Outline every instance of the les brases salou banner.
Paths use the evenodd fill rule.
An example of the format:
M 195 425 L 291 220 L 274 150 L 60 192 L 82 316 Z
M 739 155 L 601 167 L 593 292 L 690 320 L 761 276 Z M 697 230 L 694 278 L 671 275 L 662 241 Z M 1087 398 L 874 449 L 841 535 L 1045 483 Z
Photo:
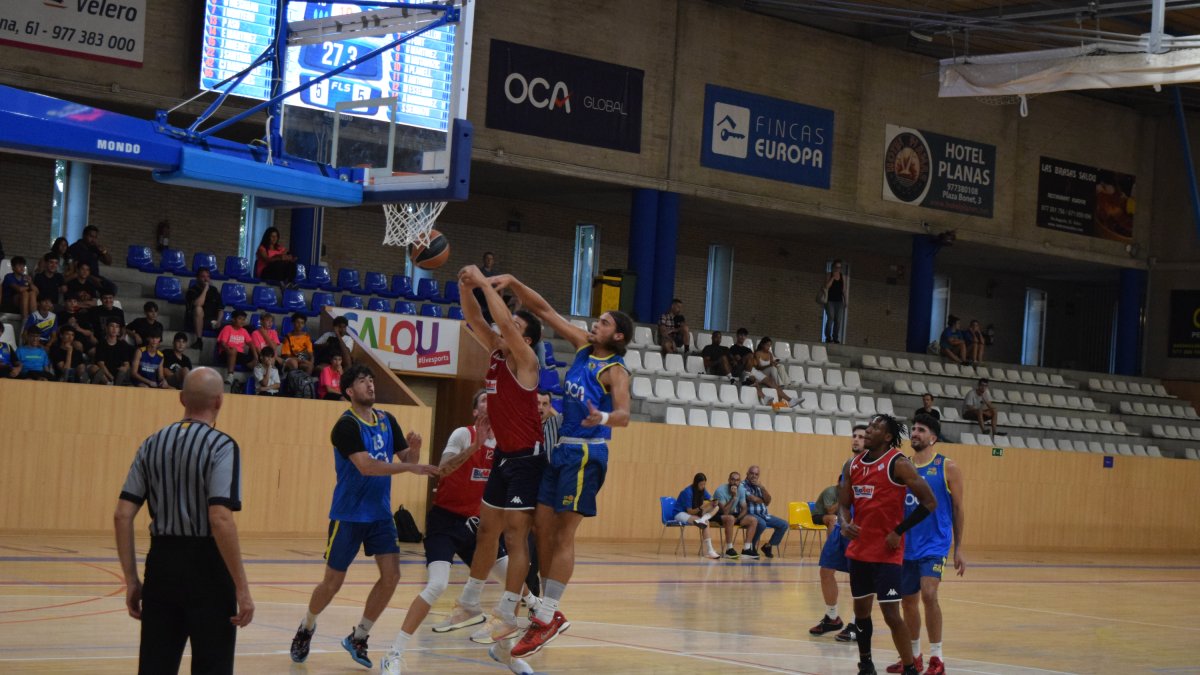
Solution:
M 885 135 L 883 196 L 885 200 L 906 203 L 934 209 L 988 218 L 993 216 L 996 149 L 992 145 L 943 135 L 933 132 L 888 124 Z

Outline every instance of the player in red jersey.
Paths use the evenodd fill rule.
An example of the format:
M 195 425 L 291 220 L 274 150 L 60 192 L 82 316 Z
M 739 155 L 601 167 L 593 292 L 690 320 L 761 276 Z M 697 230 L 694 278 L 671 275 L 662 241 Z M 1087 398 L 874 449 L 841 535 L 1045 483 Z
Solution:
M 469 613 L 480 613 L 480 594 L 489 572 L 496 559 L 501 531 L 509 556 L 505 590 L 497 608 L 488 623 L 470 637 L 473 641 L 489 644 L 515 636 L 518 631 L 515 611 L 530 564 L 529 538 L 543 472 L 546 467 L 541 420 L 537 396 L 541 364 L 532 347 L 541 341 L 542 324 L 537 317 L 525 310 L 513 313 L 477 267 L 472 265 L 460 270 L 459 281 L 464 315 L 474 339 L 491 352 L 489 368 L 485 377 L 488 417 L 497 442 L 495 461 L 483 493 L 476 548 L 469 578 L 457 603 Z M 486 321 L 474 294 L 474 288 L 482 291 L 498 330 L 498 335 Z
M 937 508 L 937 501 L 928 484 L 921 478 L 912 463 L 898 450 L 906 431 L 905 426 L 889 415 L 876 415 L 867 428 L 865 442 L 866 451 L 850 459 L 844 467 L 839 488 L 839 514 L 843 536 L 850 541 L 845 556 L 850 559 L 850 579 L 860 656 L 859 675 L 876 675 L 871 653 L 873 628 L 871 617 L 873 603 L 877 599 L 907 675 L 917 675 L 908 629 L 901 612 L 902 567 L 904 550 L 903 535 Z M 905 498 L 910 490 L 920 504 L 905 518 Z

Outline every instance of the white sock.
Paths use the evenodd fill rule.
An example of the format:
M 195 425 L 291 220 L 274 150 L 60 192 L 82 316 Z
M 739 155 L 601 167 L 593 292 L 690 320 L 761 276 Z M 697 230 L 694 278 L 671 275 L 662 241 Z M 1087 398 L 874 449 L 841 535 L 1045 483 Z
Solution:
M 912 653 L 914 657 L 920 655 L 920 648 L 921 644 L 920 639 L 916 639 L 911 641 L 912 649 Z
M 704 540 L 707 553 L 711 554 L 715 554 L 715 550 L 714 550 L 711 538 Z
M 392 649 L 396 653 L 401 654 L 406 650 L 413 635 L 400 631 L 395 638 Z
M 535 617 L 540 621 L 547 624 L 552 621 L 555 613 L 559 608 L 559 600 L 547 597 L 542 597 L 535 612 Z
M 538 597 L 532 593 L 527 593 L 523 598 L 527 607 L 533 609 L 535 609 L 540 601 Z
M 317 615 L 310 612 L 306 610 L 306 614 L 302 624 L 303 628 L 310 631 L 315 629 L 317 619 Z
M 472 607 L 476 607 L 480 605 L 481 594 L 486 581 L 469 577 L 460 596 L 460 603 L 465 606 Z
M 710 519 L 712 515 L 713 514 L 705 514 L 696 521 L 702 523 L 707 523 Z
M 373 626 L 374 622 L 363 617 L 354 629 L 354 638 L 359 639 L 367 637 L 372 626 Z
M 931 641 L 931 650 L 930 659 L 935 657 L 941 659 L 943 658 L 942 653 L 942 642 L 932 643 Z
M 510 623 L 515 623 L 515 612 L 516 606 L 520 599 L 519 595 L 511 592 L 505 591 L 502 596 L 499 602 L 497 612 L 501 618 L 505 619 Z
M 745 543 L 743 549 L 741 550 L 745 551 L 749 551 L 752 549 L 752 545 L 749 543 Z
M 835 605 L 828 605 L 826 611 L 826 615 L 831 621 L 838 618 L 838 607 L 835 603 Z

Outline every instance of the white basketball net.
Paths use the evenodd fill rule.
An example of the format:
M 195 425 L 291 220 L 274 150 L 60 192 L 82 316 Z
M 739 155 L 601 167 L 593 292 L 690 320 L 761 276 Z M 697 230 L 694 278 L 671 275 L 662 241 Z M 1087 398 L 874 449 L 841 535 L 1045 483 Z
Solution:
M 386 220 L 384 245 L 395 246 L 408 246 L 412 245 L 425 246 L 429 245 L 429 235 L 437 218 L 446 206 L 446 202 L 410 202 L 408 203 L 383 204 Z

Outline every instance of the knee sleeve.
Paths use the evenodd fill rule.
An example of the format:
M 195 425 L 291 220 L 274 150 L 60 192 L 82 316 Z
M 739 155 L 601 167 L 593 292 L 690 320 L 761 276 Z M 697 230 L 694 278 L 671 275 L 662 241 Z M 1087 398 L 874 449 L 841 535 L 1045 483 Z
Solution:
M 428 578 L 426 586 L 419 595 L 424 600 L 429 604 L 433 605 L 448 587 L 451 565 L 449 562 L 441 561 L 436 561 L 429 564 L 427 568 L 428 572 Z

